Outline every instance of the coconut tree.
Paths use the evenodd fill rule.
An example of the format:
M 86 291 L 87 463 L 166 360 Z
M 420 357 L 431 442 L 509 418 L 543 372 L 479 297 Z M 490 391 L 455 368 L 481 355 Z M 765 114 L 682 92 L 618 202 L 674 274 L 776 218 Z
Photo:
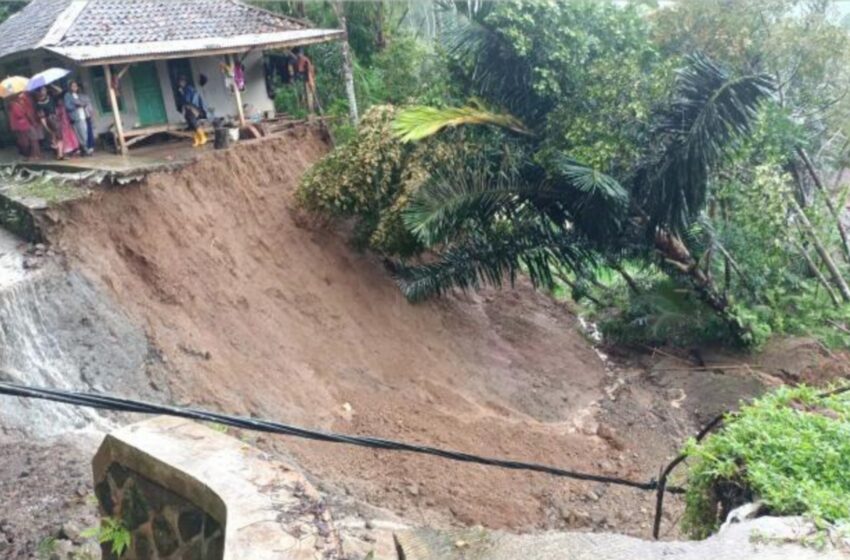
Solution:
M 406 110 L 396 122 L 398 133 L 408 140 L 422 138 L 453 126 L 484 125 L 491 130 L 481 135 L 497 146 L 463 162 L 460 168 L 435 172 L 411 200 L 405 222 L 434 253 L 434 259 L 426 263 L 398 265 L 397 272 L 402 291 L 414 301 L 455 288 L 474 289 L 484 284 L 499 285 L 525 271 L 536 286 L 552 287 L 554 270 L 565 268 L 580 274 L 599 259 L 617 261 L 622 255 L 656 257 L 671 274 L 684 276 L 708 305 L 727 320 L 734 335 L 747 338 L 747 330 L 687 244 L 687 235 L 706 206 L 712 176 L 737 138 L 748 133 L 760 103 L 771 94 L 771 79 L 763 75 L 734 77 L 703 55 L 689 56 L 678 73 L 672 98 L 652 116 L 650 135 L 640 161 L 617 178 L 579 162 L 551 141 L 548 114 L 553 104 L 504 66 L 490 61 L 487 49 L 495 49 L 502 60 L 514 55 L 482 25 L 475 25 L 454 44 L 456 55 L 471 69 L 469 89 L 482 98 L 475 107 L 439 110 L 417 107 Z M 507 166 L 504 145 L 524 155 Z M 513 109 L 510 113 L 485 110 L 486 105 Z

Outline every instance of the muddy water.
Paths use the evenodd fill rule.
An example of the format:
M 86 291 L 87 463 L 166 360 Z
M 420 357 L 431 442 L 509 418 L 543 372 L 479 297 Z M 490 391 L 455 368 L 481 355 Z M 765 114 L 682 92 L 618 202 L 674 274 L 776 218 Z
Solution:
M 49 259 L 43 260 L 38 270 L 26 270 L 20 241 L 0 229 L 0 378 L 27 385 L 76 390 L 119 390 L 123 383 L 147 383 L 144 378 L 147 344 L 143 331 L 128 321 L 91 282 L 77 273 L 67 271 Z M 109 423 L 95 411 L 52 403 L 0 396 L 0 432 L 25 434 L 29 436 L 49 436 L 82 429 L 108 429 Z

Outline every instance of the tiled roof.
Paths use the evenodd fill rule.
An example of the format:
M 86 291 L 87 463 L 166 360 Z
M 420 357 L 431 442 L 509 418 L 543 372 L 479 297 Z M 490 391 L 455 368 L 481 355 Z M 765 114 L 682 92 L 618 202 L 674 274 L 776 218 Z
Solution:
M 16 52 L 34 49 L 45 36 L 59 16 L 67 8 L 71 0 L 33 0 L 32 2 L 6 20 L 0 27 L 0 58 Z
M 44 48 L 82 63 L 108 59 L 119 59 L 123 56 L 161 56 L 215 49 L 245 49 L 274 44 L 323 41 L 341 36 L 342 31 L 311 29 L 304 23 L 232 0 L 33 0 L 28 6 L 0 26 L 0 59 L 16 52 Z
M 58 46 L 107 45 L 227 37 L 302 29 L 308 27 L 290 19 L 279 16 L 230 0 L 91 0 L 67 31 Z

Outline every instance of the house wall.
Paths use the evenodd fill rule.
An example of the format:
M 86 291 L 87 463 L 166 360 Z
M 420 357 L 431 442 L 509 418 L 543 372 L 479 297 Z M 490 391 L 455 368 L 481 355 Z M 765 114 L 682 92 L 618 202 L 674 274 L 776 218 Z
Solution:
M 225 61 L 223 57 L 216 56 L 190 59 L 193 80 L 211 111 L 211 117 L 224 117 L 237 118 L 237 107 L 235 96 L 226 86 L 220 64 Z M 246 75 L 246 90 L 241 92 L 243 105 L 251 105 L 258 113 L 274 110 L 274 103 L 266 94 L 262 52 L 251 52 L 244 60 Z M 167 60 L 158 60 L 156 64 L 168 122 L 174 124 L 184 124 L 183 115 L 178 112 L 172 90 Z M 128 71 L 122 78 L 120 84 L 122 102 L 124 106 L 121 119 L 126 131 L 139 126 L 137 105 L 133 93 L 132 79 Z M 96 109 L 95 128 L 99 133 L 108 130 L 113 121 L 111 113 L 104 113 Z M 83 69 L 82 75 L 88 91 L 92 91 L 91 74 L 87 69 Z M 200 74 L 206 74 L 208 81 L 204 87 L 200 87 Z
M 219 65 L 225 60 L 223 56 L 190 58 L 193 81 L 199 87 L 199 77 L 203 72 L 209 81 L 200 91 L 212 113 L 211 117 L 223 117 L 238 118 L 235 96 L 227 87 Z M 242 93 L 242 105 L 251 105 L 258 114 L 274 110 L 273 100 L 269 99 L 266 93 L 262 53 L 257 51 L 248 54 L 244 59 L 246 82 L 246 89 Z M 93 122 L 96 133 L 107 132 L 113 123 L 113 117 L 107 102 L 103 108 L 96 98 L 93 80 L 93 70 L 89 68 L 75 68 L 75 75 L 92 98 L 95 110 Z M 121 117 L 125 131 L 139 126 L 138 111 L 130 73 L 126 72 L 120 82 L 120 93 L 122 106 Z M 29 66 L 29 74 L 33 74 L 52 66 L 69 67 L 60 60 L 43 54 L 34 54 L 5 62 L 0 68 L 0 74 L 7 75 L 11 70 Z M 157 60 L 156 65 L 168 121 L 173 124 L 184 124 L 183 116 L 177 110 L 173 94 L 166 60 Z M 10 142 L 11 136 L 3 125 L 0 140 Z M 6 116 L 0 111 L 0 122 Z M 117 72 L 120 67 L 114 66 L 112 71 Z

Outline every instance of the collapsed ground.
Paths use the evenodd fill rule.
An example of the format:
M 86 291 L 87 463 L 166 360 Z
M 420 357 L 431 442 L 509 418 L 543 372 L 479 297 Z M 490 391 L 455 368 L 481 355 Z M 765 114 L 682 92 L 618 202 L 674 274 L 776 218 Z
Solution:
M 571 308 L 521 284 L 516 290 L 458 296 L 413 306 L 405 301 L 377 259 L 349 248 L 344 234 L 316 222 L 293 208 L 292 193 L 301 174 L 327 149 L 317 130 L 301 129 L 282 139 L 239 146 L 176 172 L 150 175 L 144 183 L 100 191 L 94 197 L 58 208 L 48 237 L 69 268 L 78 270 L 103 287 L 146 331 L 169 373 L 162 399 L 348 433 L 366 434 L 648 481 L 704 420 L 780 381 L 822 380 L 850 373 L 846 360 L 809 341 L 778 341 L 761 358 L 701 350 L 702 367 L 687 351 L 678 355 L 605 349 L 612 357 L 606 363 L 583 333 Z M 449 462 L 432 458 L 236 433 L 240 437 L 297 464 L 335 503 L 340 516 L 374 516 L 368 505 L 384 508 L 412 524 L 477 525 L 521 531 L 573 528 L 616 531 L 649 538 L 654 495 L 633 490 Z M 35 447 L 30 465 L 0 461 L 2 472 L 45 469 L 51 493 L 67 491 L 66 506 L 37 508 L 43 479 L 27 494 L 27 475 L 2 488 L 5 501 L 13 491 L 18 502 L 32 502 L 31 528 L 13 512 L 0 516 L 0 534 L 30 531 L 16 539 L 33 545 L 64 522 L 56 516 L 90 515 L 91 505 L 79 498 L 82 475 L 62 484 L 62 470 L 49 465 L 65 460 L 77 470 L 86 464 L 88 450 L 62 459 Z M 665 539 L 679 536 L 675 523 L 682 505 L 672 499 L 665 515 Z

